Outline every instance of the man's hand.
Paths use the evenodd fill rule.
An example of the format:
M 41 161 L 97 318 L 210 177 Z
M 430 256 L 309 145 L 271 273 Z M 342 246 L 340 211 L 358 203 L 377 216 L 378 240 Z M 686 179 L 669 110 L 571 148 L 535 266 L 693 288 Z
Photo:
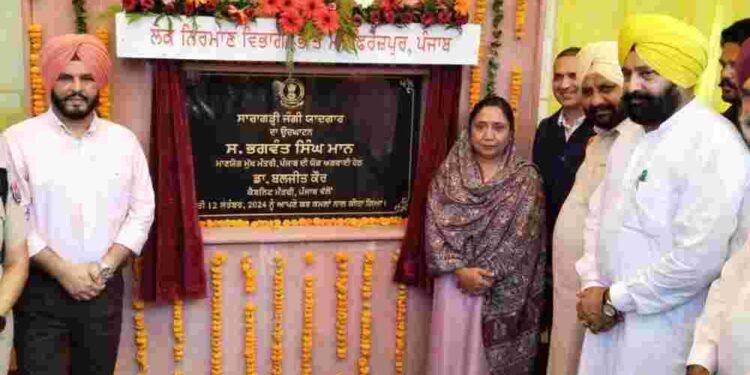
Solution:
M 454 272 L 458 279 L 458 286 L 464 293 L 477 294 L 483 292 L 484 290 L 492 285 L 492 277 L 494 277 L 493 273 L 487 270 L 480 268 L 462 268 L 455 271 Z
M 72 263 L 60 270 L 60 274 L 57 279 L 64 288 L 74 299 L 86 301 L 96 297 L 105 287 L 103 281 L 99 279 L 99 266 L 95 263 L 72 264 Z
M 613 327 L 617 322 L 612 319 L 605 316 L 602 311 L 604 293 L 607 288 L 599 287 L 591 287 L 577 293 L 577 314 L 579 321 L 594 334 L 607 331 Z
M 686 375 L 710 375 L 710 372 L 705 368 L 699 365 L 691 365 L 687 367 Z

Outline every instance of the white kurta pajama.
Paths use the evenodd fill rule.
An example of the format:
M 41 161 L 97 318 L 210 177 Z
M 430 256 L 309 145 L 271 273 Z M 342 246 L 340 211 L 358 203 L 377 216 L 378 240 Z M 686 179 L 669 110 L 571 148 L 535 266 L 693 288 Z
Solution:
M 692 341 L 694 322 L 701 312 L 710 283 L 718 277 L 727 253 L 729 240 L 736 227 L 738 210 L 749 180 L 750 158 L 743 142 L 730 123 L 694 99 L 653 131 L 645 134 L 642 129 L 621 134 L 611 151 L 605 180 L 592 198 L 585 234 L 585 255 L 576 265 L 584 288 L 597 285 L 610 286 L 610 296 L 615 307 L 624 314 L 624 321 L 609 331 L 598 335 L 586 333 L 579 370 L 580 375 L 602 375 L 683 374 Z
M 549 363 L 547 367 L 547 375 L 567 375 L 576 374 L 585 328 L 578 322 L 576 310 L 576 293 L 580 286 L 574 263 L 583 255 L 584 242 L 583 238 L 584 228 L 584 221 L 588 214 L 590 198 L 604 177 L 607 159 L 610 149 L 617 137 L 621 128 L 631 126 L 639 126 L 626 120 L 614 129 L 599 131 L 586 149 L 585 158 L 576 175 L 575 182 L 561 209 L 554 228 L 552 257 L 554 282 L 553 293 L 554 311 L 550 341 Z

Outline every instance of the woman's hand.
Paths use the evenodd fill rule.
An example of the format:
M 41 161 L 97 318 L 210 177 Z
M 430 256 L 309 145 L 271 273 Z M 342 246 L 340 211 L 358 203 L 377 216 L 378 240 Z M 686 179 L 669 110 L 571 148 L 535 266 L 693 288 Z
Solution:
M 453 272 L 458 277 L 458 286 L 464 293 L 473 294 L 479 294 L 492 285 L 492 279 L 495 275 L 491 272 L 481 268 L 460 268 Z

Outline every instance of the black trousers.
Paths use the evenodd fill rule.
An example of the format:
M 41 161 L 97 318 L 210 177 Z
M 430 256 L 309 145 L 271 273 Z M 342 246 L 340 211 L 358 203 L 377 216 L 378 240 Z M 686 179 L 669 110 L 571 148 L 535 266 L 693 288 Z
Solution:
M 77 375 L 112 375 L 115 367 L 121 329 L 123 302 L 123 280 L 122 273 L 118 271 L 108 282 L 107 287 L 94 299 L 87 301 L 78 301 L 72 298 L 55 279 L 42 270 L 32 265 L 30 269 L 28 281 L 14 309 L 14 343 L 16 350 L 19 375 L 58 375 L 70 373 Z

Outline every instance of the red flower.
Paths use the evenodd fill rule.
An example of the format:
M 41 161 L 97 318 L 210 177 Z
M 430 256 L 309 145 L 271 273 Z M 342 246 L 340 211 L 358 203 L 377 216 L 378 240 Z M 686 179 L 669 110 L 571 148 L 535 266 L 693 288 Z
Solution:
M 430 12 L 426 12 L 422 14 L 421 19 L 421 23 L 425 26 L 429 26 L 433 24 L 434 24 L 435 18 L 434 13 Z
M 235 19 L 235 22 L 239 25 L 244 25 L 248 22 L 248 18 L 244 11 L 237 9 L 237 7 L 232 4 L 231 4 L 227 6 L 226 11 L 227 15 Z
M 457 26 L 461 26 L 465 24 L 467 24 L 469 19 L 468 14 L 456 14 L 456 17 L 455 22 Z
M 290 11 L 294 10 L 295 11 L 299 11 L 298 8 L 298 4 L 296 0 L 280 0 L 280 7 L 282 12 L 286 11 Z
M 353 24 L 357 27 L 359 27 L 363 22 L 362 16 L 358 14 L 356 14 L 352 16 L 352 20 Z
M 262 13 L 267 16 L 276 16 L 281 10 L 280 5 L 281 7 L 281 0 L 260 0 L 260 8 Z
M 207 12 L 211 13 L 215 11 L 218 3 L 218 0 L 206 0 L 203 6 L 203 9 Z
M 442 10 L 438 12 L 437 17 L 438 23 L 442 24 L 446 24 L 450 23 L 451 19 L 451 13 L 446 10 Z
M 249 7 L 245 7 L 242 11 L 244 13 L 248 20 L 252 20 L 254 17 L 255 16 L 253 8 Z
M 381 8 L 385 11 L 394 10 L 397 6 L 397 0 L 381 0 Z
M 281 13 L 279 20 L 280 27 L 283 34 L 291 35 L 300 33 L 303 28 L 304 24 L 304 20 L 302 16 L 295 10 L 289 10 Z
M 195 5 L 195 0 L 186 0 L 185 5 L 185 14 L 187 15 L 191 15 L 194 13 L 196 4 Z
M 128 12 L 134 12 L 138 4 L 138 0 L 123 0 L 122 3 L 123 8 Z
M 380 14 L 379 10 L 372 10 L 369 14 L 369 20 L 371 24 L 375 25 L 380 23 Z
M 394 24 L 396 19 L 396 15 L 394 11 L 392 10 L 387 10 L 385 11 L 384 12 L 384 19 L 386 24 Z
M 325 7 L 323 0 L 300 0 L 300 11 L 303 16 L 308 19 L 312 19 L 315 12 L 321 9 L 324 9 Z
M 140 4 L 143 11 L 148 11 L 154 8 L 155 4 L 155 0 L 140 0 Z
M 335 11 L 331 11 L 326 8 L 314 12 L 313 22 L 315 26 L 321 33 L 326 34 L 334 34 L 338 30 L 339 26 L 339 14 Z
M 414 18 L 413 13 L 410 11 L 405 11 L 401 13 L 400 14 L 400 23 L 404 24 L 408 24 L 413 22 Z
M 164 11 L 170 13 L 174 11 L 175 9 L 175 0 L 162 0 L 163 6 Z

